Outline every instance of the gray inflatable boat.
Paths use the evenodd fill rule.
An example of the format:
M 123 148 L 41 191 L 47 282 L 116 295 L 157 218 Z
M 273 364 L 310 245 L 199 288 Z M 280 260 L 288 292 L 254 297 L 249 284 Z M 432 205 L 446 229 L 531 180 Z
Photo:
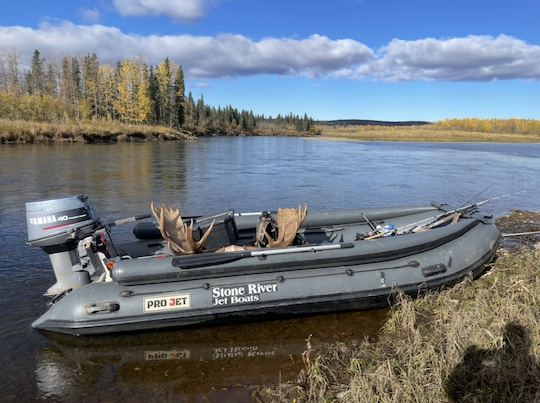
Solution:
M 32 324 L 33 328 L 76 335 L 110 333 L 225 322 L 255 318 L 373 308 L 388 305 L 397 289 L 412 295 L 454 284 L 468 274 L 478 276 L 497 251 L 500 235 L 490 216 L 484 216 L 475 205 L 453 210 L 442 204 L 414 207 L 379 208 L 310 212 L 298 231 L 294 245 L 286 248 L 266 248 L 226 253 L 209 252 L 186 256 L 174 256 L 168 250 L 155 224 L 142 222 L 135 227 L 136 240 L 125 244 L 104 242 L 111 226 L 100 222 L 84 195 L 60 199 L 27 203 L 27 218 L 29 244 L 40 247 L 49 255 L 57 281 L 44 295 L 51 297 L 48 311 Z M 226 213 L 211 217 L 194 217 L 194 235 L 204 233 L 210 219 L 216 224 L 205 246 L 210 250 L 232 244 L 245 245 L 254 244 L 260 213 Z

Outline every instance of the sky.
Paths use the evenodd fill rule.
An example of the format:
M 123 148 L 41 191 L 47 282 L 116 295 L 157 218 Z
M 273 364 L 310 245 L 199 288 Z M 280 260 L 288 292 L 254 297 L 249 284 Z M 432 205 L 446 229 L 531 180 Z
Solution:
M 230 105 L 268 115 L 291 112 L 299 114 L 307 113 L 317 119 L 436 120 L 467 117 L 488 118 L 540 118 L 540 1 L 535 0 L 252 0 L 3 0 L 0 15 L 0 50 L 16 50 L 25 64 L 35 48 L 48 58 L 57 59 L 65 55 L 80 56 L 95 52 L 103 62 L 112 63 L 125 58 L 138 58 L 155 65 L 167 57 L 184 67 L 187 88 L 196 98 L 203 94 L 206 103 L 216 106 Z

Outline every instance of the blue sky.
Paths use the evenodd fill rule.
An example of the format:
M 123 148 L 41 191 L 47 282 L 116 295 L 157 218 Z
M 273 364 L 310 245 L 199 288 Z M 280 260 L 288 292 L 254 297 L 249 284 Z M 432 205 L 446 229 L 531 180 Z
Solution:
M 540 2 L 531 0 L 504 1 L 500 0 L 401 0 L 268 1 L 246 0 L 47 0 L 5 1 L 0 16 L 0 48 L 16 50 L 24 61 L 36 47 L 52 59 L 67 54 L 83 55 L 95 51 L 105 63 L 125 57 L 138 57 L 154 64 L 167 55 L 185 68 L 188 88 L 197 96 L 203 92 L 207 102 L 216 106 L 229 104 L 267 114 L 306 112 L 318 119 L 350 118 L 392 120 L 434 120 L 457 117 L 506 118 L 540 118 L 540 23 Z

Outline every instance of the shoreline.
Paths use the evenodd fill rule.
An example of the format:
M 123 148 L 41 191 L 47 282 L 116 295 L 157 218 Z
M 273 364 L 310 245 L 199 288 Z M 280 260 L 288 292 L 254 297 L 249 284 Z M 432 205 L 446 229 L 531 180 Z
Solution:
M 385 141 L 402 142 L 465 143 L 484 143 L 488 142 L 507 143 L 540 143 L 540 126 L 537 125 L 537 121 L 532 122 L 522 121 L 515 122 L 511 120 L 505 121 L 480 121 L 471 122 L 465 121 L 444 121 L 425 125 L 397 126 L 371 126 L 367 125 L 352 126 L 319 125 L 315 127 L 320 134 L 320 140 L 331 141 L 337 139 L 355 141 Z M 485 125 L 482 129 L 480 124 Z
M 290 129 L 262 128 L 257 129 L 253 132 L 226 133 L 217 130 L 213 132 L 201 132 L 193 129 L 185 128 L 179 129 L 162 126 L 125 124 L 114 121 L 106 121 L 102 120 L 67 123 L 55 123 L 0 119 L 0 144 L 12 145 L 19 144 L 112 144 L 124 142 L 149 142 L 164 141 L 193 140 L 199 137 L 234 137 L 257 136 L 300 137 L 307 136 L 306 132 L 298 132 Z
M 409 139 L 387 139 L 357 138 L 333 136 L 317 135 L 311 136 L 303 136 L 304 139 L 309 140 L 336 142 L 340 141 L 343 142 L 355 142 L 378 143 L 386 143 L 390 142 L 397 143 L 401 142 L 404 143 L 415 143 L 438 144 L 442 143 L 449 144 L 461 144 L 465 143 L 476 144 L 494 143 L 501 144 L 540 144 L 540 139 L 535 141 L 502 141 L 497 139 L 491 140 L 484 140 L 484 141 L 476 139 L 466 140 L 457 140 L 453 139 L 441 140 L 431 140 Z
M 74 123 L 55 123 L 0 119 L 0 144 L 67 144 L 80 143 L 89 144 L 131 142 L 189 140 L 195 137 L 188 132 L 161 126 L 141 125 L 132 125 L 109 121 L 85 121 Z
M 406 128 L 402 128 L 390 130 L 378 129 L 373 130 L 365 129 L 353 133 L 343 132 L 329 132 L 323 128 L 320 135 L 309 137 L 323 141 L 351 141 L 380 142 L 402 142 L 435 143 L 509 143 L 536 144 L 540 143 L 540 135 L 536 135 L 512 133 L 498 133 L 494 132 L 490 133 L 435 129 L 430 130 L 423 129 L 420 133 L 412 129 Z
M 479 279 L 467 278 L 461 283 L 437 293 L 428 293 L 416 299 L 399 296 L 397 304 L 391 307 L 389 317 L 377 337 L 342 343 L 328 343 L 320 351 L 312 351 L 308 338 L 303 358 L 304 365 L 295 382 L 283 382 L 278 385 L 258 388 L 254 393 L 262 401 L 350 401 L 361 402 L 430 401 L 515 401 L 535 401 L 540 393 L 540 331 L 540 301 L 537 297 L 540 293 L 540 234 L 499 247 L 497 260 L 490 264 Z M 538 229 L 540 225 L 540 213 L 515 210 L 496 221 L 502 231 L 518 232 L 523 228 Z
M 73 143 L 94 144 L 98 143 L 109 144 L 124 142 L 138 142 L 191 140 L 201 137 L 237 137 L 256 136 L 301 137 L 305 139 L 323 141 L 380 142 L 453 143 L 497 143 L 520 144 L 540 144 L 540 134 L 485 132 L 441 128 L 435 125 L 409 126 L 330 126 L 320 125 L 316 127 L 313 133 L 299 132 L 288 128 L 266 127 L 257 128 L 252 132 L 239 132 L 205 131 L 189 128 L 178 129 L 162 126 L 125 124 L 114 121 L 101 120 L 66 123 L 55 123 L 0 119 L 0 144 L 68 144 Z

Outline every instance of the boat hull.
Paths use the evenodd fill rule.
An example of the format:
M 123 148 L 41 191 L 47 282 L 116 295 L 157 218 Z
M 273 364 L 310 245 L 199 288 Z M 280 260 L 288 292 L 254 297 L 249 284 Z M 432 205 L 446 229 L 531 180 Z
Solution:
M 174 258 L 162 257 L 118 262 L 113 282 L 93 283 L 71 292 L 52 305 L 49 310 L 32 325 L 36 328 L 49 331 L 78 335 L 111 333 L 251 320 L 261 318 L 376 308 L 389 305 L 398 290 L 414 296 L 424 291 L 435 290 L 454 284 L 468 275 L 478 276 L 495 255 L 501 234 L 491 222 L 478 215 L 464 219 L 460 223 L 424 233 L 399 236 L 370 241 L 353 241 L 353 247 L 345 249 L 316 251 L 300 254 L 251 257 L 228 263 L 186 269 L 174 264 Z M 111 309 L 98 310 L 92 307 L 103 307 Z M 420 217 L 433 213 L 423 212 Z

